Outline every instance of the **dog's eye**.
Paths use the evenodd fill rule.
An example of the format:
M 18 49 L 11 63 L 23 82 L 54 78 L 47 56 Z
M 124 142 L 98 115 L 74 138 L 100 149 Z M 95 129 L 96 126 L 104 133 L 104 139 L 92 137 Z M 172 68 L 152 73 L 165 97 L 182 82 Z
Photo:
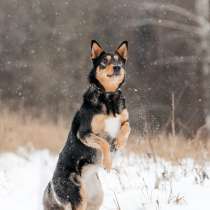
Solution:
M 108 62 L 107 58 L 103 58 L 103 59 L 100 64 L 102 68 L 105 67 L 107 67 L 105 66 L 109 63 Z
M 123 62 L 121 61 L 119 61 L 118 64 L 121 68 L 123 66 Z
M 118 61 L 118 66 L 122 67 L 124 64 L 122 61 Z

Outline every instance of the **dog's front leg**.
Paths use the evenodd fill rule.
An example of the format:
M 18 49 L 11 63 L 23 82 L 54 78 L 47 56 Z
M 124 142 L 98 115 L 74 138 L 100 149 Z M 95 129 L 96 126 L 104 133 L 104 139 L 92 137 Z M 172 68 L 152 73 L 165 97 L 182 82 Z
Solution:
M 131 130 L 129 123 L 129 115 L 127 109 L 124 109 L 120 115 L 121 126 L 117 136 L 114 145 L 115 143 L 115 148 L 118 149 L 123 149 L 125 146 Z
M 112 167 L 112 162 L 111 158 L 110 147 L 107 141 L 104 139 L 92 133 L 89 134 L 84 137 L 80 140 L 86 145 L 93 148 L 100 150 L 102 153 L 103 158 L 102 159 L 102 164 L 106 170 L 110 171 Z

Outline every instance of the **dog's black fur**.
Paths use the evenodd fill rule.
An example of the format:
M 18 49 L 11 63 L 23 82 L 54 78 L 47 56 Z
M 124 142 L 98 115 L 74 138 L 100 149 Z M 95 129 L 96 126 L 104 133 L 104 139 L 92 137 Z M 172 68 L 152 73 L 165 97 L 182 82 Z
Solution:
M 124 68 L 126 59 L 119 55 L 118 60 L 114 60 L 114 54 L 106 53 L 102 51 L 99 56 L 93 58 L 93 68 L 89 75 L 90 86 L 83 96 L 83 104 L 77 113 L 76 113 L 72 122 L 71 129 L 66 143 L 62 151 L 59 156 L 56 168 L 54 172 L 52 180 L 48 185 L 45 191 L 44 206 L 46 210 L 65 209 L 66 204 L 71 203 L 71 210 L 82 209 L 86 209 L 85 207 L 81 207 L 82 198 L 81 191 L 82 185 L 81 180 L 83 168 L 86 166 L 100 163 L 102 157 L 100 152 L 98 149 L 86 144 L 85 139 L 92 133 L 91 122 L 94 116 L 98 114 L 113 115 L 113 116 L 120 115 L 121 112 L 126 109 L 125 99 L 120 88 L 124 81 L 124 78 L 119 84 L 116 90 L 108 92 L 96 77 L 96 72 L 98 67 L 103 69 L 105 67 L 101 65 L 102 60 L 109 54 L 110 62 L 117 66 L 120 62 L 120 67 Z M 115 138 L 111 138 L 108 134 L 105 138 L 110 146 L 110 150 L 113 151 L 117 149 L 115 145 Z M 52 200 L 49 195 L 52 197 L 52 189 L 54 191 L 60 204 L 56 203 L 56 199 Z M 96 41 L 92 41 L 92 45 L 95 43 L 100 46 Z M 127 42 L 123 42 L 126 46 L 127 46 Z

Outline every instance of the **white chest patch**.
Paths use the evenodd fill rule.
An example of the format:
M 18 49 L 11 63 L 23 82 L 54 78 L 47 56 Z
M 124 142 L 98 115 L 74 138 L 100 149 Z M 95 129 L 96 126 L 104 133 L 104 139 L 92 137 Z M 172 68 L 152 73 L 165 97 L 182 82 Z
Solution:
M 106 119 L 105 122 L 105 132 L 106 132 L 113 138 L 115 138 L 117 135 L 120 128 L 120 121 L 119 117 L 110 117 Z

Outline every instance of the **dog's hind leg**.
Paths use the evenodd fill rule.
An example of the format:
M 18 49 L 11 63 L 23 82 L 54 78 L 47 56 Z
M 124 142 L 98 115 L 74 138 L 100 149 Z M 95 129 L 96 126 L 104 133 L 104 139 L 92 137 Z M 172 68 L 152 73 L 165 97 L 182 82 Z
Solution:
M 64 210 L 64 209 L 63 205 L 59 202 L 56 201 L 55 195 L 52 188 L 51 183 L 50 181 L 47 186 L 44 192 L 43 198 L 43 202 L 44 210 Z M 73 209 L 69 209 L 67 210 L 71 210 Z
M 81 179 L 81 176 L 80 176 L 75 173 L 71 173 L 69 177 L 63 177 L 57 176 L 53 177 L 52 184 L 52 188 L 55 195 L 56 200 L 58 200 L 57 203 L 61 204 L 63 208 L 63 210 L 86 210 L 87 203 L 86 192 L 83 182 Z
M 91 176 L 86 179 L 85 182 L 86 187 L 87 191 L 87 210 L 99 210 L 103 202 L 103 198 L 104 194 L 103 192 L 101 183 L 97 173 L 96 172 L 92 174 L 91 175 Z
M 81 181 L 80 180 L 81 185 L 80 186 L 80 202 L 77 206 L 72 209 L 74 210 L 87 210 L 87 195 L 85 186 L 83 182 Z

